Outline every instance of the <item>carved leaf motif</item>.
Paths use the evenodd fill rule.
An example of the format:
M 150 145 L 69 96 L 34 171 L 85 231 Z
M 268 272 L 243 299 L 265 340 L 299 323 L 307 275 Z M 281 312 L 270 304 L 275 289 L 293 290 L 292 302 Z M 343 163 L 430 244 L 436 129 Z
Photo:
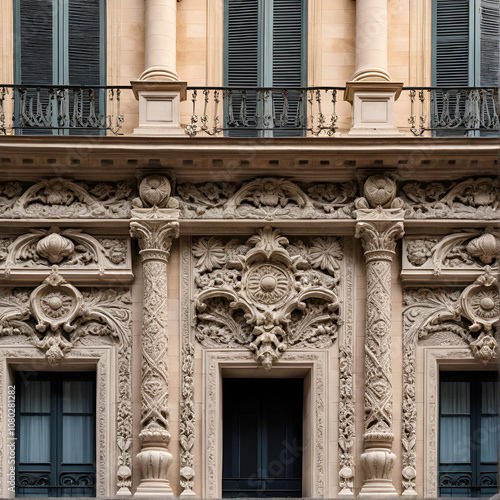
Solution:
M 403 186 L 403 190 L 408 198 L 408 202 L 405 207 L 407 218 L 454 218 L 497 219 L 500 206 L 500 182 L 496 179 L 486 177 L 477 179 L 467 179 L 461 182 L 443 183 L 434 182 L 430 183 L 410 182 Z
M 326 238 L 319 237 L 314 239 L 309 251 L 310 261 L 313 267 L 328 271 L 332 276 L 340 266 L 339 262 L 343 256 L 342 250 L 339 240 L 330 237 Z
M 221 241 L 213 237 L 208 238 L 199 238 L 193 245 L 193 255 L 198 259 L 196 266 L 200 273 L 207 271 L 211 271 L 215 268 L 220 268 L 225 264 L 226 255 L 224 246 Z

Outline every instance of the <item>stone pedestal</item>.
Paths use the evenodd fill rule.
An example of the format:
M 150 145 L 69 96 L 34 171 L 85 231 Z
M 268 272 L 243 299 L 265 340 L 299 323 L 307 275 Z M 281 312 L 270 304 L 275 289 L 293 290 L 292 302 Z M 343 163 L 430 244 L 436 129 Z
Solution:
M 131 84 L 136 98 L 139 102 L 139 126 L 134 131 L 134 135 L 155 135 L 181 137 L 188 137 L 180 123 L 180 102 L 186 100 L 186 90 L 187 82 L 156 82 L 132 81 Z
M 398 136 L 403 135 L 396 127 L 394 121 L 394 103 L 399 98 L 404 84 L 400 82 L 386 82 L 352 81 L 346 83 L 346 91 L 343 98 L 352 104 L 352 127 L 348 134 L 350 136 Z

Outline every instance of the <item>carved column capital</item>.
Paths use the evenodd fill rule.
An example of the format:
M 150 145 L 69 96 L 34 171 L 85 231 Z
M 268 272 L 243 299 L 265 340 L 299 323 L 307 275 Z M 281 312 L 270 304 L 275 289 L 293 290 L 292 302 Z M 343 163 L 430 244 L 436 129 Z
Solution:
M 143 263 L 149 260 L 163 260 L 166 264 L 170 255 L 170 251 L 173 239 L 178 238 L 180 233 L 178 219 L 178 210 L 168 209 L 159 209 L 155 206 L 151 209 L 137 209 L 132 211 L 133 218 L 130 224 L 130 233 L 132 238 L 138 238 L 141 250 L 140 253 Z
M 360 238 L 365 254 L 366 261 L 377 260 L 387 260 L 392 261 L 395 254 L 396 242 L 404 235 L 404 227 L 403 222 L 387 221 L 357 222 L 356 228 L 355 237 Z

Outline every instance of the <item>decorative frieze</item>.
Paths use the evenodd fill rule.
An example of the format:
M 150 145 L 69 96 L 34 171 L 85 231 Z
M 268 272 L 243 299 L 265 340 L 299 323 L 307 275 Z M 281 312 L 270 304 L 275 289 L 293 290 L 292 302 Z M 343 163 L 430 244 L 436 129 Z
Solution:
M 60 270 L 71 269 L 79 269 L 87 271 L 96 271 L 102 278 L 107 270 L 126 269 L 131 267 L 129 256 L 129 248 L 128 239 L 122 238 L 97 237 L 87 234 L 78 229 L 61 229 L 53 227 L 48 230 L 42 229 L 33 229 L 28 233 L 15 238 L 2 240 L 10 242 L 5 251 L 5 257 L 0 262 L 0 271 L 2 267 L 7 278 L 11 276 L 12 272 L 29 269 L 30 273 L 41 269 L 45 270 L 53 265 L 57 264 Z
M 0 218 L 11 219 L 30 219 L 35 218 L 58 219 L 62 218 L 79 219 L 85 218 L 94 219 L 121 219 L 130 217 L 132 187 L 125 182 L 109 183 L 90 183 L 70 180 L 57 177 L 50 179 L 44 179 L 37 183 L 30 185 L 26 183 L 10 182 L 0 184 Z
M 479 274 L 486 265 L 497 267 L 500 256 L 500 232 L 492 228 L 483 229 L 469 229 L 456 232 L 441 238 L 428 238 L 410 237 L 405 239 L 403 247 L 404 256 L 402 273 L 403 277 L 411 273 L 416 276 L 419 270 L 422 276 L 427 270 L 432 270 L 434 276 L 438 277 L 442 275 L 449 277 L 452 272 L 454 276 L 464 271 L 464 279 L 470 278 L 470 271 Z
M 198 290 L 195 298 L 197 311 L 196 338 L 205 347 L 240 348 L 244 346 L 250 349 L 268 371 L 287 348 L 329 347 L 337 336 L 338 317 L 336 312 L 338 308 L 337 289 L 340 278 L 339 263 L 343 256 L 339 240 L 332 238 L 314 238 L 307 242 L 298 240 L 291 243 L 276 229 L 266 226 L 246 241 L 234 239 L 225 242 L 215 237 L 198 239 L 192 246 L 196 275 L 195 280 Z
M 319 183 L 312 185 L 299 185 L 284 178 L 264 177 L 241 184 L 221 182 L 217 183 L 193 184 L 189 183 L 177 185 L 177 198 L 182 218 L 239 219 L 262 219 L 266 220 L 285 219 L 352 219 L 353 203 L 358 190 L 354 182 L 340 183 Z
M 462 181 L 444 182 L 420 182 L 416 181 L 408 182 L 403 185 L 401 194 L 404 198 L 405 219 L 434 219 L 438 218 L 488 220 L 497 220 L 500 207 L 500 181 L 495 178 L 484 177 L 476 179 L 471 178 Z

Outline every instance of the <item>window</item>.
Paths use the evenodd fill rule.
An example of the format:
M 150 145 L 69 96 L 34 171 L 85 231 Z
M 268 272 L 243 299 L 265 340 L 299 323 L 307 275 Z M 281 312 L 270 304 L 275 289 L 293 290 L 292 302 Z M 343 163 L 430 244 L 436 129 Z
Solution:
M 467 136 L 482 135 L 498 135 L 498 107 L 495 103 L 496 96 L 493 91 L 484 90 L 498 87 L 499 77 L 499 43 L 500 39 L 499 22 L 500 0 L 433 0 L 433 85 L 447 90 L 433 93 L 431 116 L 433 128 L 448 129 L 438 131 L 438 135 L 456 134 L 455 129 L 467 130 Z M 472 87 L 476 90 L 452 90 L 458 88 Z M 483 86 L 483 90 L 476 89 Z
M 38 105 L 45 111 L 49 104 L 50 96 L 48 89 L 41 89 L 39 94 L 35 89 L 40 86 L 65 85 L 78 85 L 97 86 L 106 84 L 105 65 L 105 0 L 14 0 L 14 18 L 15 83 L 31 87 L 29 96 L 34 96 L 32 104 L 28 104 L 36 114 Z M 69 119 L 74 118 L 75 94 L 67 92 L 58 94 L 58 98 L 67 100 L 65 112 Z M 98 115 L 104 114 L 104 94 L 101 90 L 93 95 L 95 112 Z M 88 91 L 83 93 L 84 106 L 83 115 L 87 117 L 90 110 L 90 96 Z M 16 114 L 30 113 L 30 109 L 18 109 Z M 57 127 L 57 123 L 51 123 L 50 126 Z
M 277 125 L 280 118 L 288 129 L 294 126 L 298 111 L 305 108 L 306 99 L 303 95 L 302 109 L 300 103 L 300 92 L 291 89 L 307 86 L 306 69 L 306 28 L 307 0 L 225 0 L 225 55 L 224 86 L 245 88 L 254 87 L 271 87 L 288 90 L 286 107 L 282 92 L 275 91 L 268 95 L 246 91 L 243 106 L 246 112 L 242 115 L 242 93 L 237 91 L 233 92 L 231 119 L 229 125 L 232 129 L 230 135 L 243 136 L 272 135 L 267 129 L 275 128 L 273 135 L 302 135 L 302 130 L 278 130 Z M 239 130 L 246 122 L 247 127 L 259 130 Z
M 303 379 L 223 379 L 223 463 L 222 497 L 287 497 L 298 498 L 302 497 L 302 421 Z
M 491 497 L 498 491 L 498 453 L 499 437 L 498 386 L 496 373 L 488 372 L 442 372 L 440 376 L 439 466 L 439 488 L 441 497 Z
M 65 496 L 95 497 L 95 429 L 96 425 L 95 408 L 95 373 L 75 373 L 17 372 L 16 380 L 16 496 L 25 497 Z

